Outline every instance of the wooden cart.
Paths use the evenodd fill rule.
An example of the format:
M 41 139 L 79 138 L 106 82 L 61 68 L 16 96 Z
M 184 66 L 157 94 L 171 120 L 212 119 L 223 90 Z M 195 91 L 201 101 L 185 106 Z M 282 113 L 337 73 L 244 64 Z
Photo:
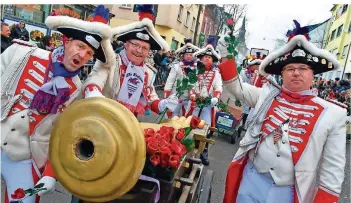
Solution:
M 194 149 L 186 155 L 175 175 L 172 181 L 159 180 L 160 184 L 160 198 L 158 203 L 210 203 L 213 174 L 213 171 L 204 169 L 201 160 L 198 158 L 201 152 L 203 152 L 206 143 L 215 144 L 215 141 L 205 138 L 210 129 L 209 125 L 205 125 L 204 129 L 196 129 L 192 130 L 189 136 L 193 136 L 196 143 L 197 148 Z M 107 203 L 155 203 L 154 199 L 156 195 L 158 188 L 156 183 L 140 180 L 130 191 L 119 198 Z M 83 201 L 73 196 L 71 203 L 88 203 L 87 201 Z

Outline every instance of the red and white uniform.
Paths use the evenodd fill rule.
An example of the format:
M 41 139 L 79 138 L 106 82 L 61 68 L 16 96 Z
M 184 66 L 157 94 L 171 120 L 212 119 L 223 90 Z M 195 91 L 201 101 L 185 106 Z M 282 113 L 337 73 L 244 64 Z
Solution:
M 95 91 L 98 91 L 108 98 L 113 99 L 117 101 L 121 86 L 123 82 L 127 68 L 126 64 L 121 60 L 120 54 L 116 54 L 116 63 L 111 67 L 107 67 L 103 64 L 99 62 L 95 64 L 92 71 L 83 85 L 83 98 Z M 141 66 L 145 71 L 145 75 L 143 83 L 142 96 L 139 98 L 145 100 L 146 104 L 142 103 L 138 103 L 137 109 L 128 108 L 136 115 L 150 109 L 159 114 L 159 105 L 160 101 L 153 85 L 156 75 L 156 70 L 150 65 L 145 63 Z
M 234 61 L 231 60 L 219 65 L 227 90 L 237 98 L 255 109 L 251 120 L 247 120 L 248 129 L 240 143 L 240 147 L 235 155 L 227 173 L 224 202 L 229 203 L 235 202 L 245 166 L 249 158 L 253 162 L 256 169 L 259 173 L 269 173 L 278 187 L 290 185 L 294 187 L 294 203 L 329 203 L 338 201 L 342 183 L 344 179 L 345 153 L 346 142 L 345 137 L 346 130 L 345 126 L 346 110 L 313 95 L 293 94 L 279 89 L 268 83 L 259 88 L 242 82 L 243 90 L 241 90 L 237 73 L 228 67 L 235 66 Z M 317 169 L 319 165 L 319 176 L 320 174 L 318 188 L 316 188 Z M 289 122 L 283 124 L 288 118 Z
M 195 83 L 195 88 L 190 91 L 190 95 L 195 95 L 195 97 L 202 97 L 204 98 L 209 96 L 213 98 L 215 97 L 219 100 L 221 97 L 223 89 L 222 86 L 222 78 L 217 68 L 213 68 L 209 70 L 205 70 L 204 74 L 201 74 L 197 75 L 198 79 L 198 83 Z M 208 125 L 209 123 L 212 127 L 215 123 L 215 114 L 216 112 L 214 107 L 210 106 L 203 108 L 201 115 L 200 114 L 201 119 L 205 120 Z M 188 114 L 189 115 L 193 115 L 198 116 L 199 109 L 197 108 L 191 108 Z
M 164 98 L 168 98 L 169 96 L 174 94 L 175 95 L 177 94 L 176 85 L 177 79 L 182 80 L 182 78 L 186 76 L 186 72 L 185 72 L 184 68 L 187 67 L 183 62 L 178 62 L 180 63 L 174 63 L 168 76 L 164 89 Z M 171 115 L 172 116 L 179 116 L 180 110 L 182 111 L 182 116 L 186 116 L 185 115 L 186 108 L 188 104 L 188 101 L 184 101 L 189 99 L 189 95 L 188 92 L 184 92 L 184 96 L 183 94 L 179 99 L 183 100 L 182 101 L 182 102 L 178 104 L 175 110 Z M 197 64 L 196 65 L 196 62 L 188 66 L 192 69 L 195 69 Z
M 2 174 L 7 183 L 8 193 L 12 194 L 16 188 L 30 189 L 25 187 L 29 185 L 34 186 L 37 181 L 43 176 L 47 176 L 54 177 L 52 169 L 48 160 L 49 143 L 51 131 L 56 120 L 65 107 L 71 103 L 78 97 L 81 84 L 79 77 L 65 78 L 70 87 L 70 98 L 60 109 L 58 113 L 54 114 L 40 114 L 35 110 L 28 109 L 32 101 L 34 95 L 43 84 L 48 70 L 49 81 L 52 75 L 49 65 L 51 58 L 51 52 L 31 46 L 27 42 L 16 40 L 14 44 L 1 54 L 1 150 L 7 161 L 3 159 L 2 164 Z M 18 168 L 17 165 L 25 162 L 31 163 L 31 167 L 27 168 L 31 172 L 25 171 L 21 173 L 32 174 L 32 177 L 26 179 L 23 177 L 18 180 L 18 177 L 22 174 L 7 174 L 10 167 Z M 25 199 L 24 202 L 31 202 L 35 200 L 34 196 L 31 201 Z M 36 198 L 37 203 L 40 198 Z

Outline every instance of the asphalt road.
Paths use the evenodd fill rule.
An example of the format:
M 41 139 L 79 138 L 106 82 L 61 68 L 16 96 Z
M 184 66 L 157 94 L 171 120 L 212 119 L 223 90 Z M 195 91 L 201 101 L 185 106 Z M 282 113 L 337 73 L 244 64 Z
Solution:
M 219 137 L 215 135 L 211 138 L 216 141 L 216 144 L 210 147 L 210 165 L 205 169 L 214 171 L 214 175 L 212 184 L 212 188 L 211 203 L 221 203 L 224 193 L 224 189 L 227 167 L 238 148 L 238 142 L 234 145 L 229 143 L 227 137 Z M 43 203 L 69 203 L 71 199 L 70 194 L 58 183 L 57 183 L 55 192 L 42 198 L 40 202 Z M 347 154 L 346 152 L 347 162 L 345 172 L 345 180 L 343 184 L 342 191 L 340 198 L 340 203 L 350 203 L 350 145 L 348 142 L 347 147 Z M 146 117 L 140 117 L 139 120 L 146 122 L 153 122 L 156 118 L 156 114 L 152 114 Z M 5 185 L 2 182 L 2 192 Z

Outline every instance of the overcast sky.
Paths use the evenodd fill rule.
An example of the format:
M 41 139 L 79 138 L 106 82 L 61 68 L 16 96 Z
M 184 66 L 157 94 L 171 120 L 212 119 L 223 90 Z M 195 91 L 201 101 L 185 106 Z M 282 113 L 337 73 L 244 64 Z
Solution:
M 334 6 L 331 4 L 319 4 L 316 2 L 310 5 L 304 4 L 305 5 L 283 2 L 280 4 L 275 3 L 269 4 L 252 4 L 248 5 L 247 14 L 247 32 L 249 32 L 247 39 L 247 48 L 264 48 L 272 51 L 275 46 L 275 39 L 279 38 L 283 38 L 287 31 L 293 28 L 293 19 L 295 19 L 303 26 L 322 22 L 332 16 L 330 9 Z

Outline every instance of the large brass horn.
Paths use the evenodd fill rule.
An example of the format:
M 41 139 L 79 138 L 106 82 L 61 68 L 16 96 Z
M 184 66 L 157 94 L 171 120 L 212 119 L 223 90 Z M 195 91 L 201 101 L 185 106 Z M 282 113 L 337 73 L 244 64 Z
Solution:
M 104 98 L 90 98 L 75 102 L 67 108 L 60 116 L 56 123 L 51 136 L 49 155 L 52 166 L 58 180 L 69 192 L 80 199 L 92 202 L 104 202 L 113 200 L 118 198 L 130 190 L 136 183 L 143 169 L 146 156 L 146 148 L 142 129 L 134 115 L 126 108 L 122 105 L 110 99 Z

